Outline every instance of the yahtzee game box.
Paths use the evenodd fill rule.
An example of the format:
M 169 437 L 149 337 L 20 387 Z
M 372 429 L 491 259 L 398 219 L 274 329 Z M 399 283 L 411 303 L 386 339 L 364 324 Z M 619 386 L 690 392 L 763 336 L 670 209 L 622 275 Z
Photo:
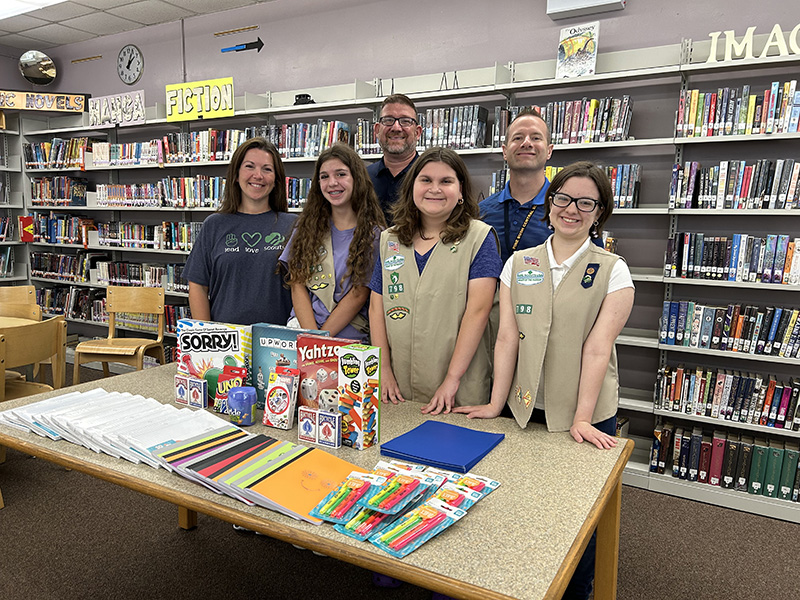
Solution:
M 247 368 L 247 375 L 243 385 L 250 385 L 252 345 L 252 326 L 246 326 L 188 319 L 180 319 L 177 324 L 178 347 L 179 353 L 177 372 L 206 380 L 208 384 L 208 394 L 212 404 L 217 392 L 217 381 L 225 366 Z
M 298 368 L 297 359 L 297 336 L 304 333 L 327 336 L 327 331 L 299 329 L 265 323 L 259 323 L 252 326 L 253 349 L 252 354 L 252 380 L 257 392 L 257 408 L 264 408 L 266 390 L 270 375 L 278 367 Z
M 299 334 L 297 338 L 297 359 L 300 372 L 300 387 L 298 397 L 298 406 L 306 406 L 334 412 L 338 411 L 338 368 L 339 348 L 355 342 L 348 339 L 305 334 Z

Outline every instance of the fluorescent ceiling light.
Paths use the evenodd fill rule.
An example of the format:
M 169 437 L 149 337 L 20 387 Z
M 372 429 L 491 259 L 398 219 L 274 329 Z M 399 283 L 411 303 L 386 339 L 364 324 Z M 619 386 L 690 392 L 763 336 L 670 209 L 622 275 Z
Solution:
M 0 20 L 29 12 L 63 2 L 65 0 L 3 0 L 0 10 Z

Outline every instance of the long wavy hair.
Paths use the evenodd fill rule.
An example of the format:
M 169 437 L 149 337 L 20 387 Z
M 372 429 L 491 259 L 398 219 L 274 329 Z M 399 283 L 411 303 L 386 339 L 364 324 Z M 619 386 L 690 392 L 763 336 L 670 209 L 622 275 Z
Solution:
M 288 262 L 287 284 L 306 283 L 311 275 L 313 267 L 319 263 L 319 250 L 331 229 L 331 205 L 322 193 L 320 183 L 320 171 L 323 164 L 332 159 L 338 159 L 349 168 L 353 181 L 353 189 L 350 201 L 357 218 L 357 222 L 348 253 L 346 273 L 342 275 L 341 283 L 349 276 L 352 285 L 367 285 L 371 276 L 375 259 L 373 255 L 375 228 L 385 229 L 386 222 L 376 194 L 363 161 L 351 147 L 343 143 L 337 143 L 322 152 L 317 160 L 306 204 L 296 224 Z
M 479 209 L 467 167 L 459 155 L 453 150 L 440 147 L 432 147 L 424 152 L 413 164 L 404 178 L 398 199 L 393 206 L 394 225 L 392 229 L 397 235 L 402 244 L 410 246 L 416 233 L 422 234 L 422 225 L 421 214 L 414 201 L 414 184 L 422 169 L 430 162 L 442 162 L 453 169 L 461 186 L 463 202 L 456 205 L 448 218 L 445 228 L 441 235 L 442 243 L 449 244 L 461 239 L 467 234 L 471 220 L 479 218 Z
M 288 212 L 288 203 L 286 194 L 285 171 L 279 152 L 275 146 L 263 137 L 255 137 L 247 140 L 238 147 L 231 158 L 228 168 L 223 199 L 218 210 L 221 213 L 237 213 L 240 207 L 242 195 L 238 180 L 239 171 L 248 150 L 255 148 L 267 152 L 272 158 L 275 176 L 275 184 L 269 195 L 268 202 L 271 210 L 275 212 Z

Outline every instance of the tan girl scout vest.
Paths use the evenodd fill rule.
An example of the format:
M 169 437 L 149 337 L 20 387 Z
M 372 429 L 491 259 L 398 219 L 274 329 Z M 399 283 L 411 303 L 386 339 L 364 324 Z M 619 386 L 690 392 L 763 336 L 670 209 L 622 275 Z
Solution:
M 592 328 L 605 298 L 612 269 L 619 257 L 590 244 L 588 249 L 564 276 L 554 294 L 546 244 L 516 252 L 513 256 L 510 293 L 520 337 L 516 372 L 508 398 L 508 403 L 519 425 L 524 428 L 530 419 L 539 386 L 543 386 L 546 422 L 550 431 L 567 431 L 571 427 L 577 406 L 582 347 Z M 617 361 L 615 348 L 612 352 L 592 418 L 592 424 L 609 418 L 617 412 L 618 394 Z
M 380 257 L 383 270 L 383 304 L 393 372 L 404 399 L 427 403 L 444 380 L 455 346 L 462 318 L 466 308 L 470 265 L 492 227 L 473 219 L 465 237 L 458 242 L 450 244 L 436 243 L 421 276 L 418 270 L 412 246 L 403 246 L 391 230 L 382 232 L 380 243 Z M 461 380 L 455 403 L 458 406 L 488 403 L 491 381 L 490 342 L 487 329 L 468 368 Z
M 321 300 L 330 313 L 338 306 L 334 299 L 335 279 L 332 243 L 330 232 L 325 236 L 323 245 L 320 251 L 320 263 L 313 267 L 313 274 L 306 283 L 306 287 Z M 351 320 L 351 325 L 360 332 L 365 334 L 369 332 L 368 320 L 359 313 Z

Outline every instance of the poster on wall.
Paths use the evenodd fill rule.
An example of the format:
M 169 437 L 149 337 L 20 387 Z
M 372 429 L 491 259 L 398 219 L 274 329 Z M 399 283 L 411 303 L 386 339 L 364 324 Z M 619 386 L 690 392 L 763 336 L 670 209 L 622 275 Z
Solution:
M 234 115 L 234 100 L 233 77 L 166 85 L 167 121 L 184 121 L 202 119 L 226 117 Z
M 8 109 L 80 113 L 86 111 L 86 96 L 81 94 L 46 93 L 0 90 L 0 110 Z
M 116 126 L 131 126 L 145 123 L 145 103 L 143 90 L 122 93 L 89 99 L 89 126 L 99 128 L 108 128 Z
M 599 28 L 599 21 L 562 28 L 560 35 L 556 65 L 556 79 L 577 77 L 595 74 Z

